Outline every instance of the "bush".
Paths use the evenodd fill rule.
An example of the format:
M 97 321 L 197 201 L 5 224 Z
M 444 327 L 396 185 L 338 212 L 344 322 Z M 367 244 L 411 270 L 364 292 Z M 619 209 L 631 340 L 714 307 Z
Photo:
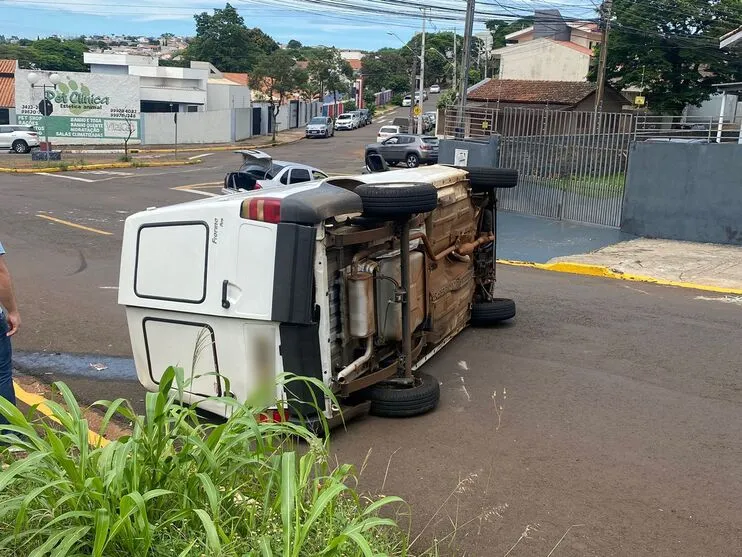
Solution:
M 456 91 L 452 89 L 448 89 L 441 94 L 440 95 L 437 102 L 437 108 L 441 109 L 450 107 L 454 104 L 457 96 Z
M 232 409 L 231 417 L 220 425 L 203 421 L 193 408 L 179 405 L 175 396 L 184 390 L 183 371 L 171 368 L 163 376 L 158 393 L 146 393 L 144 417 L 136 415 L 128 402 L 122 399 L 95 403 L 106 410 L 101 427 L 102 436 L 114 415 L 131 421 L 132 433 L 103 446 L 88 443 L 88 422 L 70 390 L 62 383 L 54 384 L 65 404 L 50 401 L 47 405 L 59 423 L 53 427 L 30 411 L 27 417 L 1 397 L 0 412 L 10 423 L 0 440 L 27 452 L 27 457 L 15 460 L 7 450 L 0 451 L 0 459 L 6 463 L 0 472 L 0 555 L 40 555 L 141 556 L 271 556 L 405 554 L 407 542 L 394 520 L 378 516 L 379 511 L 402 500 L 396 497 L 383 497 L 367 504 L 351 486 L 357 479 L 350 465 L 330 466 L 327 444 L 303 426 L 257 419 L 266 407 L 239 404 L 232 398 L 217 399 Z M 299 453 L 297 439 L 307 444 Z M 284 376 L 282 383 L 299 380 Z
M 404 94 L 398 93 L 393 95 L 390 101 L 391 104 L 401 106 L 404 98 Z
M 355 101 L 353 100 L 349 100 L 344 103 L 344 112 L 348 112 L 357 110 L 357 106 Z

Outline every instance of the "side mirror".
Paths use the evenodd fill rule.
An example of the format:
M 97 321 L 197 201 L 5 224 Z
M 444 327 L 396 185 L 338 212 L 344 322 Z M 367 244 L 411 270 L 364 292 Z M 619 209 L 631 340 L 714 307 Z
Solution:
M 385 161 L 381 155 L 377 153 L 372 153 L 367 156 L 366 163 L 366 167 L 370 173 L 375 173 L 382 172 L 390 170 L 389 169 Z

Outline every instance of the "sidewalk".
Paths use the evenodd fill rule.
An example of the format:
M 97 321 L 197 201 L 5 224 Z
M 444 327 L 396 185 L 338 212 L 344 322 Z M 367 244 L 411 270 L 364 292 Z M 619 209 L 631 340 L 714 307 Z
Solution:
M 178 145 L 178 153 L 214 151 L 251 148 L 260 149 L 274 146 L 271 135 L 252 137 L 239 142 L 228 144 L 220 143 L 188 144 Z M 102 152 L 119 154 L 123 153 L 123 148 L 118 148 L 114 145 L 66 145 L 59 148 L 64 152 L 78 154 L 98 153 Z M 277 133 L 275 146 L 289 144 L 305 138 L 305 128 L 297 128 Z M 174 144 L 154 144 L 150 145 L 130 145 L 130 153 L 135 154 L 163 152 L 172 152 L 176 149 Z
M 742 246 L 720 245 L 657 239 L 640 238 L 611 245 L 590 253 L 553 258 L 549 263 L 570 263 L 602 267 L 625 276 L 630 280 L 639 280 L 639 277 L 646 277 L 658 283 L 742 294 Z
M 503 264 L 534 267 L 545 270 L 697 289 L 738 295 L 742 295 L 742 246 L 709 244 L 657 239 L 637 238 L 614 229 L 506 212 L 498 213 L 498 259 Z

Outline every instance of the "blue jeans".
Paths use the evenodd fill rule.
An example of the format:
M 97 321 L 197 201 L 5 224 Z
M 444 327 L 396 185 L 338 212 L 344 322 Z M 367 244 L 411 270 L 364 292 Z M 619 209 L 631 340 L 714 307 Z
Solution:
M 12 353 L 10 337 L 5 336 L 8 330 L 8 326 L 4 315 L 0 312 L 0 396 L 6 399 L 15 405 L 16 401 L 12 378 Z M 0 424 L 7 424 L 7 420 L 0 414 Z

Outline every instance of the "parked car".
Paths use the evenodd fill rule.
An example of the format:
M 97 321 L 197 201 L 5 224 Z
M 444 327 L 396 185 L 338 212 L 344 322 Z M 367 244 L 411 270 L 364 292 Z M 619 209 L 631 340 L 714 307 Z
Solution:
M 20 154 L 27 153 L 33 148 L 40 147 L 39 139 L 37 131 L 34 126 L 22 125 L 0 125 L 0 150 L 11 150 Z
M 437 113 L 433 111 L 423 113 L 423 118 L 427 131 L 435 130 L 436 126 L 437 118 Z
M 411 95 L 407 95 L 403 98 L 402 105 L 404 107 L 408 107 L 412 106 L 412 97 Z
M 394 125 L 385 125 L 380 128 L 377 134 L 377 143 L 380 143 L 391 136 L 396 135 L 402 132 L 400 126 Z
M 515 317 L 515 302 L 495 296 L 495 190 L 504 171 L 512 188 L 514 171 L 436 166 L 325 180 L 219 198 L 208 198 L 136 213 L 125 220 L 117 301 L 125 308 L 137 375 L 144 388 L 156 392 L 168 366 L 181 365 L 187 384 L 172 393 L 185 403 L 228 417 L 236 406 L 271 392 L 272 400 L 284 400 L 276 419 L 314 422 L 321 412 L 332 427 L 365 412 L 390 417 L 412 416 L 434 410 L 440 399 L 439 379 L 421 371 L 421 367 L 468 326 L 489 326 Z M 319 381 L 337 398 L 332 398 L 296 377 Z M 292 374 L 291 382 L 281 382 L 286 373 Z
M 436 84 L 434 84 L 430 86 L 430 93 L 433 94 L 439 94 L 441 90 L 440 85 Z
M 231 194 L 255 190 L 259 190 L 328 178 L 327 174 L 316 168 L 298 163 L 273 160 L 269 154 L 258 150 L 240 150 L 234 152 L 243 156 L 243 162 L 238 171 L 227 173 L 225 177 L 222 193 Z
M 364 127 L 366 124 L 366 120 L 364 115 L 362 111 L 360 110 L 355 110 L 357 111 L 352 111 L 352 114 L 358 118 L 359 126 L 360 127 Z
M 348 130 L 357 129 L 360 125 L 360 120 L 357 114 L 354 114 L 354 112 L 347 112 L 339 115 L 335 121 L 335 130 Z
M 306 138 L 317 137 L 322 137 L 327 138 L 334 135 L 334 123 L 331 117 L 318 116 L 311 119 L 306 127 Z
M 373 123 L 372 121 L 372 117 L 371 112 L 367 109 L 360 109 L 359 111 L 361 115 L 361 118 L 364 123 L 364 125 L 368 125 Z
M 423 92 L 423 101 L 427 100 L 428 98 L 428 94 L 427 90 L 424 89 Z M 415 94 L 415 99 L 416 103 L 419 102 L 420 95 L 419 91 L 416 91 Z
M 369 154 L 376 153 L 381 155 L 387 164 L 394 166 L 399 163 L 403 163 L 409 168 L 414 168 L 422 164 L 433 164 L 438 161 L 439 141 L 436 136 L 421 136 L 409 134 L 397 134 L 379 143 L 367 145 L 365 152 L 366 160 Z

